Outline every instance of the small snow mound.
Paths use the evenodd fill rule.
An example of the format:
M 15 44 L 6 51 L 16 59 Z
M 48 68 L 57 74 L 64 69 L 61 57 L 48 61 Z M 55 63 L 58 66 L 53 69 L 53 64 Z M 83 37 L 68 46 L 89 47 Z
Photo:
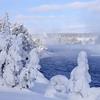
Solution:
M 57 92 L 60 93 L 67 93 L 68 91 L 68 81 L 67 77 L 66 77 L 62 75 L 57 75 L 53 77 L 52 77 L 50 81 L 50 83 L 47 90 L 46 91 L 45 96 L 48 97 L 55 97 L 55 96 Z
M 57 75 L 53 77 L 52 77 L 50 81 L 50 83 L 53 87 L 54 86 L 55 89 L 60 92 L 66 92 L 68 84 L 68 80 L 67 77 L 66 77 L 62 75 Z

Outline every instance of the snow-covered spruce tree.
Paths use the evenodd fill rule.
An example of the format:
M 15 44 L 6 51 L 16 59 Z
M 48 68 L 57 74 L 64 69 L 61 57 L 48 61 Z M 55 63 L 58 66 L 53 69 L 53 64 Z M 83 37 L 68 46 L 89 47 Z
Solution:
M 22 39 L 20 40 L 21 42 L 21 43 L 19 47 L 20 47 L 20 53 L 19 51 L 21 58 L 21 63 L 20 61 L 21 65 L 21 66 L 23 69 L 22 68 L 21 72 L 19 76 L 19 84 L 21 88 L 28 88 L 32 86 L 33 86 L 33 82 L 35 81 L 38 82 L 47 83 L 48 81 L 43 75 L 43 74 L 39 72 L 41 71 L 39 71 L 41 67 L 40 67 L 39 63 L 39 59 L 38 54 L 39 56 L 39 51 L 40 51 L 38 47 L 36 49 L 36 47 L 35 43 L 32 42 L 31 37 L 31 35 L 30 37 L 27 31 L 27 29 L 25 29 L 23 25 L 21 25 L 15 24 L 15 28 L 13 29 L 12 30 L 12 34 L 16 35 L 18 38 L 19 39 Z
M 18 76 L 20 73 L 21 69 L 23 66 L 21 64 L 21 60 L 22 62 L 21 56 L 19 50 L 20 52 L 20 47 L 22 44 L 22 39 L 19 35 L 18 37 L 15 35 L 13 35 L 11 30 L 9 20 L 8 15 L 7 13 L 4 19 L 3 29 L 2 32 L 2 36 L 4 39 L 2 43 L 5 43 L 5 46 L 3 47 L 0 55 L 2 56 L 3 60 L 1 64 L 1 71 L 3 82 L 3 84 L 8 86 L 13 87 L 19 84 L 19 81 Z
M 21 68 L 22 68 L 20 64 L 18 63 L 21 61 L 21 57 L 19 53 L 19 39 L 18 39 L 15 37 L 13 37 L 12 44 L 9 49 L 6 59 L 5 70 L 4 68 L 4 73 L 3 77 L 7 86 L 9 86 L 13 87 L 17 85 L 18 83 L 18 76 L 20 73 Z
M 0 55 L 0 76 L 1 82 L 0 80 L 1 85 L 6 85 L 12 87 L 16 86 L 17 82 L 18 84 L 18 79 L 17 74 L 19 74 L 18 66 L 20 68 L 18 64 L 17 64 L 20 58 L 20 56 L 17 49 L 18 49 L 18 38 L 17 40 L 16 36 L 12 35 L 11 28 L 10 30 L 10 25 L 8 15 L 7 13 L 3 21 L 3 25 L 2 30 L 0 36 L 0 42 L 1 40 L 0 48 L 0 52 L 1 50 Z
M 3 21 L 3 30 L 2 28 L 3 33 L 6 33 L 4 34 L 9 35 L 11 33 L 10 26 L 9 18 L 8 13 L 6 13 Z
M 36 51 L 38 51 L 36 47 L 34 50 L 33 48 L 29 54 L 29 63 L 27 65 L 22 71 L 20 75 L 20 83 L 21 87 L 28 88 L 32 87 L 34 84 L 33 82 L 35 81 L 36 82 L 43 83 L 47 84 L 45 83 L 48 83 L 48 81 L 39 70 L 40 70 L 41 66 L 39 65 L 39 61 L 38 52 Z
M 0 19 L 0 32 L 2 31 L 3 25 L 3 21 L 1 17 Z
M 43 75 L 39 72 L 40 67 L 38 63 L 39 63 L 38 52 L 36 54 L 37 49 L 35 49 L 36 47 L 32 40 L 30 35 L 29 35 L 27 30 L 23 25 L 19 25 L 17 24 L 13 27 L 11 29 L 9 21 L 8 15 L 7 13 L 3 21 L 3 25 L 2 32 L 0 34 L 0 42 L 1 40 L 0 47 L 0 81 L 1 85 L 4 85 L 12 87 L 19 86 L 22 88 L 27 88 L 31 86 L 33 84 L 34 80 L 38 80 L 39 79 L 35 76 L 40 76 L 42 81 L 42 77 L 45 81 L 46 80 Z
M 14 76 L 13 74 L 15 82 L 15 86 L 16 86 L 20 85 L 21 88 L 25 88 L 29 86 L 25 85 L 21 85 L 22 82 L 21 79 L 23 73 L 23 75 L 24 79 L 26 76 L 26 74 L 24 74 L 26 71 L 24 70 L 28 69 L 26 67 L 27 63 L 29 63 L 29 54 L 32 49 L 35 48 L 34 44 L 31 39 L 29 35 L 28 34 L 27 30 L 26 29 L 23 25 L 17 25 L 17 27 L 14 27 L 16 28 L 12 30 L 12 32 L 14 39 L 13 43 L 9 50 L 9 54 L 11 55 L 11 58 L 13 58 L 13 70 Z M 26 79 L 24 81 L 23 79 L 23 84 L 26 80 Z M 29 76 L 27 79 L 28 80 L 29 80 Z M 16 30 L 18 31 L 13 31 Z M 9 80 L 9 77 L 8 78 Z
M 89 84 L 91 81 L 91 77 L 88 71 L 89 69 L 88 61 L 87 54 L 85 51 L 81 51 L 78 56 L 77 61 L 78 66 L 77 66 L 72 70 L 71 75 L 69 82 L 69 89 L 71 93 L 76 93 L 82 97 L 82 98 L 85 97 L 89 96 L 89 91 L 90 87 Z
M 11 41 L 10 34 L 11 33 L 10 29 L 10 25 L 9 20 L 7 12 L 6 15 L 2 22 L 4 22 L 2 24 L 2 28 L 0 34 L 0 42 L 1 40 L 0 45 L 0 83 L 1 85 L 4 84 L 4 78 L 3 77 L 4 71 L 6 64 L 6 59 L 10 45 L 11 45 Z

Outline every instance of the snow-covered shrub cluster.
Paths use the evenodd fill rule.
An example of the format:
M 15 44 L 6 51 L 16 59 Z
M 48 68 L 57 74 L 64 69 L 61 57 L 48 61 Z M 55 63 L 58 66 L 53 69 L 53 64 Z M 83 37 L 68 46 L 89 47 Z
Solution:
M 2 22 L 0 29 L 1 30 L 0 33 L 0 84 L 5 86 L 13 87 L 20 86 L 20 88 L 28 88 L 34 85 L 34 81 L 38 81 L 42 80 L 42 82 L 48 82 L 39 70 L 41 68 L 39 64 L 39 60 L 38 53 L 36 47 L 33 42 L 30 35 L 28 33 L 27 29 L 22 25 L 14 24 L 13 28 L 12 26 L 11 28 L 11 23 L 9 23 L 8 15 L 6 13 L 6 15 Z
M 88 71 L 89 69 L 88 61 L 87 57 L 87 53 L 85 51 L 81 51 L 78 56 L 77 61 L 77 66 L 72 70 L 69 81 L 65 76 L 61 75 L 53 76 L 55 77 L 51 78 L 50 83 L 47 90 L 46 91 L 45 96 L 50 97 L 56 97 L 56 95 L 57 93 L 66 94 L 67 98 L 67 100 L 92 100 L 92 99 L 95 100 L 94 98 L 95 98 L 100 95 L 100 90 L 97 92 L 96 90 L 98 89 L 90 88 L 89 82 L 90 84 L 91 80 L 91 77 Z M 97 95 L 94 95 L 95 94 Z

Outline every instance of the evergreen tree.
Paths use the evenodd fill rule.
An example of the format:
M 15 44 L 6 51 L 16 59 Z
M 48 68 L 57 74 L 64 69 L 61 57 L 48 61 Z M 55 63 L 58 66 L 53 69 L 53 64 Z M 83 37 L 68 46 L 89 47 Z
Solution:
M 47 83 L 48 83 L 48 81 L 39 70 L 40 70 L 41 66 L 39 64 L 39 59 L 37 51 L 36 47 L 34 50 L 33 48 L 29 54 L 29 62 L 26 67 L 26 68 L 23 69 L 20 77 L 20 80 L 21 84 L 20 82 L 21 87 L 25 87 L 23 88 L 28 87 L 29 88 L 33 86 L 34 84 L 34 82 Z
M 28 88 L 32 86 L 33 86 L 35 80 L 42 81 L 40 80 L 47 82 L 47 81 L 44 77 L 42 73 L 40 73 L 39 69 L 40 69 L 38 53 L 35 45 L 32 40 L 30 35 L 29 34 L 27 30 L 23 25 L 15 24 L 12 28 L 11 30 L 8 14 L 6 14 L 6 15 L 3 22 L 3 29 L 1 33 L 0 34 L 0 42 L 1 40 L 0 49 L 0 83 L 1 85 L 5 85 L 11 87 L 19 86 L 19 84 L 21 88 Z
M 3 31 L 2 29 L 3 33 L 5 33 L 7 35 L 9 35 L 11 33 L 10 29 L 10 25 L 8 13 L 6 13 L 5 16 L 4 20 L 2 21 L 4 21 L 3 24 Z
M 5 84 L 3 82 L 4 78 L 3 77 L 4 71 L 6 64 L 6 59 L 8 54 L 9 48 L 11 44 L 10 40 L 11 42 L 10 33 L 10 26 L 8 18 L 8 14 L 6 14 L 4 19 L 3 20 L 3 25 L 2 30 L 0 36 L 0 42 L 1 40 L 0 49 L 0 79 L 2 80 L 1 83 L 1 84 Z

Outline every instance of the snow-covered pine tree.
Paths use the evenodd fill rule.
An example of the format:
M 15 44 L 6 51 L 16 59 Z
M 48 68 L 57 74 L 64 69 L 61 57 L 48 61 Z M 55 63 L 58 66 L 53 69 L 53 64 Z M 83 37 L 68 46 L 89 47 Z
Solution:
M 10 25 L 9 20 L 7 12 L 5 16 L 5 17 L 2 22 L 4 22 L 2 24 L 2 26 L 3 24 L 2 29 L 0 33 L 0 42 L 1 40 L 0 45 L 0 79 L 1 79 L 0 83 L 3 84 L 4 84 L 4 81 L 3 78 L 4 80 L 3 76 L 6 63 L 6 59 L 8 52 L 9 48 L 11 44 L 10 39 L 11 41 L 10 34 L 11 31 L 10 30 Z
M 8 13 L 6 13 L 5 16 L 4 20 L 2 21 L 4 21 L 3 24 L 3 31 L 2 29 L 3 33 L 5 33 L 7 35 L 9 35 L 11 33 L 10 29 L 10 25 Z
M 39 71 L 41 67 L 39 64 L 39 60 L 38 53 L 37 51 L 39 51 L 35 48 L 31 50 L 29 54 L 29 62 L 26 67 L 26 68 L 23 69 L 21 74 L 20 75 L 20 85 L 23 89 L 23 86 L 25 88 L 29 88 L 33 86 L 34 84 L 34 82 L 45 83 L 45 84 L 49 82 L 48 81 L 40 71 Z
M 28 32 L 28 30 L 23 26 L 25 25 L 21 24 L 16 23 L 12 25 L 12 34 L 17 36 L 20 32 L 21 33 L 29 35 Z
M 9 66 L 12 66 L 12 70 L 11 71 L 13 72 L 8 72 L 12 74 L 12 78 L 10 80 L 9 75 L 5 69 L 6 73 L 3 75 L 7 76 L 5 77 L 7 81 L 6 83 L 11 83 L 8 85 L 15 86 L 16 86 L 20 84 L 20 79 L 22 71 L 23 70 L 26 68 L 26 64 L 28 63 L 29 57 L 29 52 L 32 51 L 30 50 L 34 48 L 34 45 L 29 35 L 28 34 L 28 33 L 24 27 L 25 26 L 22 25 L 18 26 L 18 28 L 16 27 L 17 28 L 17 32 L 15 31 L 12 36 L 13 36 L 13 39 L 11 47 L 9 49 L 9 53 L 8 51 L 9 59 L 11 60 L 8 60 L 9 64 L 8 63 L 8 67 L 10 63 L 12 64 Z M 8 70 L 7 67 L 6 69 Z M 10 62 L 12 61 L 12 63 Z
M 19 46 L 18 43 L 19 45 L 18 40 L 16 37 L 13 37 L 12 45 L 10 47 L 6 58 L 6 62 L 4 72 L 3 78 L 4 78 L 6 85 L 13 87 L 17 85 L 18 83 L 18 76 L 20 73 L 21 67 L 22 66 L 17 63 L 21 60 L 21 55 L 20 57 L 18 50 L 19 50 Z
M 35 79 L 37 81 L 48 82 L 45 78 L 42 73 L 40 73 L 39 69 L 40 69 L 38 53 L 39 50 L 36 49 L 35 42 L 34 44 L 27 30 L 23 25 L 16 24 L 11 28 L 10 26 L 8 14 L 6 14 L 6 15 L 3 22 L 3 28 L 1 33 L 0 34 L 0 42 L 1 40 L 0 49 L 0 81 L 1 85 L 5 85 L 11 87 L 19 86 L 19 84 L 21 88 L 28 88 L 32 86 L 34 82 Z
M 7 13 L 3 21 L 3 27 L 2 31 L 0 35 L 0 42 L 1 40 L 0 49 L 0 79 L 3 81 L 0 81 L 1 83 L 6 85 L 9 86 L 13 87 L 19 84 L 19 76 L 21 71 L 23 67 L 25 67 L 28 60 L 28 54 L 33 47 L 33 44 L 29 36 L 28 37 L 28 33 L 26 29 L 23 25 L 20 25 L 18 28 L 18 30 L 17 35 L 15 30 L 15 34 L 11 34 L 13 33 L 10 28 L 9 17 L 8 19 L 8 15 Z
M 28 57 L 29 61 L 26 65 L 27 66 L 23 68 L 20 74 L 20 78 L 19 76 L 20 80 L 20 88 L 29 88 L 33 86 L 34 85 L 34 81 L 36 81 L 39 71 L 40 67 L 41 68 L 39 64 L 39 59 L 38 54 L 37 54 L 35 49 L 32 49 L 29 54 L 29 59 Z
M 29 36 L 27 31 L 26 30 L 23 25 L 17 25 L 16 24 L 15 29 L 11 30 L 14 32 L 12 32 L 16 37 L 17 39 L 15 40 L 18 40 L 18 43 L 16 44 L 20 45 L 16 48 L 19 48 L 18 52 L 21 58 L 21 60 L 17 62 L 19 62 L 19 65 L 21 69 L 19 72 L 18 77 L 19 75 L 19 84 L 21 88 L 28 88 L 32 86 L 33 86 L 34 82 L 34 81 L 43 82 L 47 83 L 48 82 L 47 79 L 46 80 L 41 72 L 40 74 L 39 68 L 40 70 L 39 59 L 38 55 L 38 51 L 35 46 L 35 45 L 32 41 L 30 36 Z
M 29 55 L 29 62 L 27 66 L 30 71 L 30 80 L 28 80 L 32 82 L 31 79 L 34 79 L 35 81 L 36 82 L 43 83 L 47 84 L 48 82 L 48 81 L 40 71 L 41 66 L 39 64 L 40 59 L 39 61 L 39 59 L 38 48 L 34 48 L 36 49 L 32 49 Z M 29 83 L 30 83 L 30 82 L 29 81 Z
M 3 22 L 2 18 L 0 18 L 0 32 L 2 32 Z

